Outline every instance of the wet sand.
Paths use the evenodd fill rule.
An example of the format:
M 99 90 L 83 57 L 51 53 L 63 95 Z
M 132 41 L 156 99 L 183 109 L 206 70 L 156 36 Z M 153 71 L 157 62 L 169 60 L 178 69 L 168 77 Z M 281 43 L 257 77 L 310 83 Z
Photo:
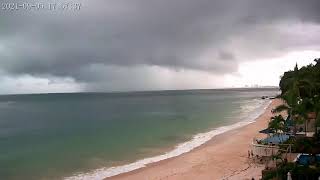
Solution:
M 200 180 L 225 179 L 251 179 L 253 177 L 257 180 L 261 175 L 261 171 L 264 166 L 252 164 L 248 158 L 248 151 L 251 147 L 251 143 L 254 137 L 262 137 L 266 136 L 257 132 L 265 128 L 266 128 L 271 116 L 272 116 L 271 109 L 283 103 L 281 100 L 275 98 L 262 115 L 258 117 L 255 122 L 243 127 L 218 135 L 203 145 L 189 152 L 179 156 L 148 165 L 147 167 L 108 178 L 106 179 L 119 180 L 139 180 L 162 179 L 187 180 L 202 179 Z

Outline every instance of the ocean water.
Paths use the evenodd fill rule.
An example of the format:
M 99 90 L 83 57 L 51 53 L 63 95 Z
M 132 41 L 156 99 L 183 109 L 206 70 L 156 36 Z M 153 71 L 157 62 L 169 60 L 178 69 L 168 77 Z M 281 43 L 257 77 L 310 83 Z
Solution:
M 266 108 L 270 101 L 260 99 L 263 95 L 274 96 L 279 92 L 275 89 L 229 89 L 227 90 L 197 90 L 175 91 L 136 92 L 128 93 L 81 93 L 26 95 L 6 95 L 0 96 L 0 179 L 12 180 L 25 179 L 100 179 L 139 168 L 149 163 L 176 156 L 189 151 L 207 141 L 216 135 L 250 123 Z

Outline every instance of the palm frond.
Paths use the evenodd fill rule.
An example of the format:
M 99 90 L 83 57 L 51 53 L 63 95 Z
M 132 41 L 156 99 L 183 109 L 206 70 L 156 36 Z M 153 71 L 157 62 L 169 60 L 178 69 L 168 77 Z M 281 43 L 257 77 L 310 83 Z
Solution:
M 273 108 L 273 113 L 279 113 L 283 111 L 288 111 L 290 109 L 289 106 L 283 104 L 278 106 L 274 109 Z

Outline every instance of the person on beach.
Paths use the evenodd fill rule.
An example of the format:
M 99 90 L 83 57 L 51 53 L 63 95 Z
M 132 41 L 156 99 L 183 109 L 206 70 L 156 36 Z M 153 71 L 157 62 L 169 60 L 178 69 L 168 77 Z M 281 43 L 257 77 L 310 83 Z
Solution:
M 248 150 L 248 158 L 250 158 L 250 150 Z

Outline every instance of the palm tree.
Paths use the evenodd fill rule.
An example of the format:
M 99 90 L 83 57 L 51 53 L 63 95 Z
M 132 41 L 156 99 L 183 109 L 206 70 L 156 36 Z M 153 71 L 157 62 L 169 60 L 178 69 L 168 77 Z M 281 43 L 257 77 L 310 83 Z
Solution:
M 284 118 L 280 115 L 279 115 L 272 117 L 271 120 L 268 125 L 268 128 L 272 130 L 277 134 L 283 133 L 286 129 L 285 122 Z M 278 134 L 279 142 L 282 142 L 283 138 L 282 140 Z
M 294 118 L 294 121 L 301 121 L 305 123 L 305 131 L 307 126 L 307 114 L 311 112 L 316 112 L 316 116 L 317 118 L 320 110 L 319 107 L 319 100 L 317 97 L 319 96 L 320 84 L 320 59 L 315 59 L 316 65 L 310 65 L 303 67 L 300 70 L 297 65 L 297 63 L 293 71 L 289 71 L 284 73 L 284 74 L 281 78 L 280 84 L 280 88 L 282 92 L 281 94 L 281 98 L 284 99 L 287 105 L 282 105 L 276 108 L 274 111 L 275 112 L 287 111 L 288 115 Z M 314 78 L 318 76 L 319 78 Z
M 281 132 L 285 131 L 285 122 L 284 118 L 280 115 L 278 115 L 273 117 L 272 116 L 271 120 L 268 125 L 269 129 L 271 129 L 275 131 L 277 133 L 281 131 L 283 131 Z

